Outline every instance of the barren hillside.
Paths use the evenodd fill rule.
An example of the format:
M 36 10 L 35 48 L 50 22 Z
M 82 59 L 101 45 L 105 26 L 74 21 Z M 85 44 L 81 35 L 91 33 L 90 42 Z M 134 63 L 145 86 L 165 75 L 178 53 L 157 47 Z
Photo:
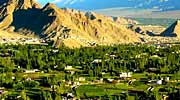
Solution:
M 6 30 L 6 31 L 15 32 L 26 34 L 34 34 L 41 37 L 41 38 L 45 38 L 48 41 L 52 41 L 54 46 L 58 47 L 58 46 L 63 44 L 71 47 L 76 46 L 74 47 L 87 46 L 92 46 L 96 44 L 104 44 L 102 45 L 112 44 L 125 43 L 140 42 L 139 35 L 135 32 L 127 28 L 128 27 L 123 24 L 128 24 L 127 19 L 122 18 L 118 18 L 117 22 L 112 18 L 101 15 L 91 12 L 83 12 L 75 10 L 69 9 L 61 9 L 50 3 L 46 4 L 45 6 L 41 8 L 41 6 L 33 0 L 2 0 L 0 3 L 0 20 L 1 18 L 0 28 Z
M 162 27 L 154 26 L 135 26 L 138 22 L 130 19 L 119 17 L 109 17 L 92 12 L 84 12 L 76 10 L 64 8 L 57 8 L 55 4 L 48 3 L 43 7 L 37 3 L 33 0 L 0 0 L 0 29 L 4 31 L 4 32 L 8 32 L 7 35 L 16 32 L 25 35 L 34 35 L 43 39 L 48 43 L 49 43 L 56 47 L 63 45 L 70 47 L 92 46 L 101 45 L 121 44 L 124 43 L 147 42 L 153 40 L 155 32 L 157 34 L 161 33 L 162 36 L 175 36 L 179 37 L 178 32 L 179 34 L 179 21 L 178 21 L 165 31 L 160 33 L 164 30 Z M 157 38 L 154 40 L 158 41 L 165 40 Z M 168 37 L 165 41 L 169 39 Z M 5 35 L 2 36 L 5 37 Z

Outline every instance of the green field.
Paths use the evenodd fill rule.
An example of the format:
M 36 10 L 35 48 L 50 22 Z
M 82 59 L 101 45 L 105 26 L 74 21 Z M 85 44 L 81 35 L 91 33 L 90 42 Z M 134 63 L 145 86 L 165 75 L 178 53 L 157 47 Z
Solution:
M 162 26 L 167 27 L 174 23 L 177 19 L 163 18 L 133 18 L 131 19 L 135 20 L 139 22 L 139 25 L 158 25 Z
M 94 97 L 107 95 L 111 96 L 109 95 L 119 94 L 125 92 L 127 92 L 128 88 L 131 88 L 129 87 L 125 84 L 120 84 L 114 85 L 116 84 L 112 85 L 114 84 L 100 84 L 98 85 L 84 85 L 80 86 L 77 90 L 77 93 L 78 97 Z

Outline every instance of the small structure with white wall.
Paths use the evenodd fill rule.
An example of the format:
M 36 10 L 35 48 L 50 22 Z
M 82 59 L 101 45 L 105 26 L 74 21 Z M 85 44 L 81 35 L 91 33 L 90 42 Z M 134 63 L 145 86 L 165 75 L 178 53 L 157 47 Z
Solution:
M 132 77 L 131 73 L 132 74 L 131 72 L 123 72 L 121 73 L 120 74 L 120 78 L 128 78 Z
M 162 85 L 163 84 L 163 80 L 149 80 L 151 81 L 147 81 L 151 84 L 158 85 Z
M 41 71 L 37 69 L 33 69 L 31 70 L 24 70 L 24 73 L 34 73 L 39 72 Z
M 69 70 L 74 68 L 71 66 L 67 66 L 66 65 L 65 70 Z

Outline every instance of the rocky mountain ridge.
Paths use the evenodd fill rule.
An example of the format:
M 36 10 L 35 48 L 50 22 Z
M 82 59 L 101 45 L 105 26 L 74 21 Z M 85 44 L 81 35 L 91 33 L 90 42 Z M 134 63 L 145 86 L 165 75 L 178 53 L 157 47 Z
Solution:
M 180 20 L 177 20 L 177 21 L 173 23 L 173 24 L 160 34 L 161 36 L 172 37 L 178 37 L 176 38 L 180 39 Z
M 128 19 L 121 18 L 117 18 L 115 21 L 112 17 L 108 17 L 91 12 L 82 12 L 77 10 L 69 9 L 61 9 L 57 7 L 53 4 L 49 3 L 42 7 L 37 3 L 33 0 L 2 0 L 0 3 L 0 28 L 7 31 L 12 31 L 17 32 L 23 34 L 34 34 L 51 42 L 54 46 L 58 47 L 61 45 L 73 46 L 77 47 L 84 46 L 91 46 L 96 44 L 105 45 L 115 44 L 122 43 L 127 43 L 140 42 L 140 39 L 138 35 L 133 31 L 127 28 L 127 26 L 123 25 L 128 23 Z
M 43 7 L 33 0 L 1 0 L 0 5 L 0 29 L 4 31 L 11 32 L 11 33 L 15 32 L 26 35 L 34 35 L 44 40 L 48 43 L 56 47 L 63 45 L 70 47 L 92 46 L 101 45 L 123 44 L 139 42 L 140 43 L 149 41 L 143 41 L 147 39 L 151 40 L 153 33 L 133 25 L 139 23 L 130 19 L 119 17 L 109 17 L 92 12 L 84 12 L 72 9 L 63 8 L 59 8 L 55 5 L 51 3 L 48 3 Z M 161 36 L 165 36 L 162 32 Z

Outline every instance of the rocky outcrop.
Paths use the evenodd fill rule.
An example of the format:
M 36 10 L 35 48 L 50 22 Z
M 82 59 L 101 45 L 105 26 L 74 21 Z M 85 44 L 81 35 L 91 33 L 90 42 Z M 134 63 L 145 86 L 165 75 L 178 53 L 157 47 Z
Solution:
M 54 46 L 58 47 L 63 44 L 71 47 L 73 46 L 77 47 L 84 46 L 91 46 L 96 44 L 105 45 L 124 43 L 127 43 L 140 42 L 139 36 L 136 32 L 129 29 L 123 24 L 121 24 L 126 22 L 126 19 L 120 18 L 119 18 L 115 21 L 114 19 L 101 15 L 91 12 L 83 12 L 71 9 L 61 9 L 50 3 L 46 4 L 45 6 L 41 8 L 41 6 L 33 0 L 3 0 L 1 1 L 0 2 L 0 28 L 5 30 L 9 30 L 25 34 L 34 34 L 39 36 L 40 37 L 52 42 Z
M 168 28 L 163 32 L 160 34 L 161 36 L 170 37 L 176 37 L 180 39 L 180 20 L 179 20 L 174 23 Z

